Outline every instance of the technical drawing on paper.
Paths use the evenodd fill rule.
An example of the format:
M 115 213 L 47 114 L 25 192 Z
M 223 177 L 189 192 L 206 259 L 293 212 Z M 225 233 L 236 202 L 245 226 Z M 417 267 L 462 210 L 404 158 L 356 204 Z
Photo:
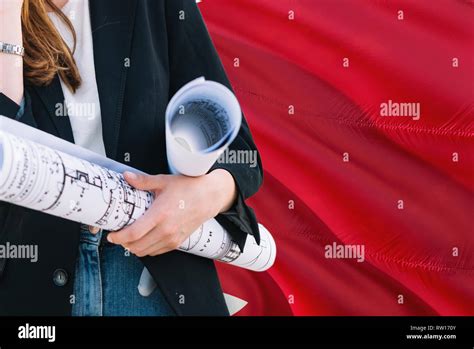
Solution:
M 152 193 L 134 189 L 125 181 L 122 175 L 80 159 L 59 152 L 37 144 L 3 133 L 2 138 L 2 173 L 0 185 L 0 198 L 6 201 L 57 216 L 109 230 L 118 230 L 127 225 L 132 223 L 143 214 L 153 201 Z M 11 169 L 8 173 L 3 169 Z
M 154 198 L 152 193 L 135 189 L 126 182 L 121 174 L 76 157 L 0 130 L 0 200 L 85 224 L 112 231 L 120 229 L 136 221 L 150 207 Z M 206 222 L 183 243 L 179 249 L 184 252 L 218 260 L 253 270 L 266 270 L 268 267 L 266 261 L 275 259 L 276 248 L 262 248 L 266 244 L 257 245 L 253 237 L 249 236 L 243 253 L 225 230 L 214 218 Z M 273 240 L 267 231 L 261 229 L 262 241 L 271 240 L 269 246 L 274 246 Z

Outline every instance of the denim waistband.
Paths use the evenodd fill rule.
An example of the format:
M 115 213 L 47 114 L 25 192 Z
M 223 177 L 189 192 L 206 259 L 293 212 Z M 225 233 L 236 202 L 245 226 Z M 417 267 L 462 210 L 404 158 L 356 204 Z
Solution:
M 80 241 L 81 243 L 85 243 L 98 246 L 103 245 L 110 244 L 106 238 L 109 232 L 104 230 L 100 229 L 98 233 L 94 234 L 91 233 L 88 225 L 81 224 Z

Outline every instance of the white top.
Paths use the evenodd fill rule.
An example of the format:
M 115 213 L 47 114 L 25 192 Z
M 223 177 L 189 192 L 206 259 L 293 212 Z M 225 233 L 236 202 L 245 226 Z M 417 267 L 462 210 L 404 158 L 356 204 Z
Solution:
M 105 155 L 105 148 L 103 140 L 100 103 L 96 79 L 93 50 L 93 43 L 88 0 L 69 0 L 63 8 L 62 11 L 71 21 L 75 29 L 77 39 L 74 57 L 82 79 L 82 83 L 79 89 L 73 94 L 61 80 L 61 84 L 65 100 L 65 104 L 61 106 L 56 107 L 63 111 L 67 109 L 70 120 L 74 138 L 76 144 L 102 155 Z M 67 27 L 53 11 L 49 15 L 52 21 L 68 46 L 73 50 L 73 36 Z M 64 115 L 61 111 L 58 115 Z
M 82 83 L 79 89 L 74 94 L 61 82 L 63 92 L 66 106 L 70 120 L 74 138 L 76 144 L 102 155 L 106 156 L 102 132 L 101 111 L 95 72 L 95 68 L 93 52 L 93 43 L 89 7 L 89 0 L 69 0 L 62 10 L 65 15 L 70 19 L 75 29 L 76 35 L 76 49 L 74 53 L 74 57 L 82 79 Z M 140 278 L 139 291 L 143 296 L 147 296 L 151 294 L 157 285 L 145 267 Z M 66 26 L 55 13 L 50 13 L 49 16 L 65 41 L 72 50 L 73 47 L 73 36 Z

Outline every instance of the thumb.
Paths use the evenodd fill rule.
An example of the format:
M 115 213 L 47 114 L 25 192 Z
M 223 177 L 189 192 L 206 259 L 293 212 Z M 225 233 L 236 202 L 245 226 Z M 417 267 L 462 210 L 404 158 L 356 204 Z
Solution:
M 128 171 L 123 174 L 126 181 L 133 187 L 140 190 L 158 190 L 164 188 L 164 175 L 146 175 L 129 172 Z

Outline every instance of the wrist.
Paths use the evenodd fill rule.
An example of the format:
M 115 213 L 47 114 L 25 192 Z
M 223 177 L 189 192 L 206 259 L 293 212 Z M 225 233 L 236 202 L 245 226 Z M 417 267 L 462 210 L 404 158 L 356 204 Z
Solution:
M 20 104 L 23 97 L 23 59 L 20 55 L 5 53 L 0 53 L 0 91 L 18 104 Z M 0 40 L 4 43 L 23 47 L 22 22 L 21 18 L 22 12 L 22 6 L 23 0 L 0 0 Z
M 237 197 L 237 187 L 234 179 L 230 172 L 224 169 L 216 169 L 211 172 L 205 176 L 207 181 L 207 187 L 212 191 L 211 195 L 215 204 L 214 211 L 215 215 L 227 211 L 231 208 L 235 201 Z

